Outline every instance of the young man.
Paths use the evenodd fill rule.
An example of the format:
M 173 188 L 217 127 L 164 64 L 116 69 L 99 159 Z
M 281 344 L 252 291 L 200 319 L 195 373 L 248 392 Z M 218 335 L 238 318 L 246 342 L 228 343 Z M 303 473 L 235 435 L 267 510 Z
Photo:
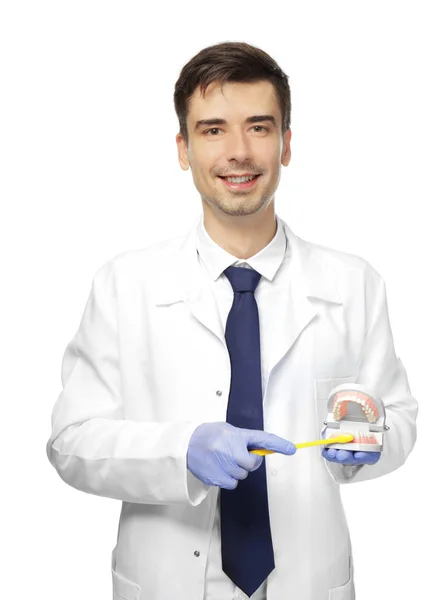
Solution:
M 64 355 L 62 375 L 63 390 L 54 408 L 47 455 L 64 481 L 82 491 L 123 501 L 117 544 L 111 556 L 114 596 L 128 600 L 224 600 L 229 599 L 306 600 L 355 599 L 351 545 L 338 485 L 371 479 L 391 472 L 403 464 L 415 444 L 417 403 L 412 397 L 403 365 L 395 355 L 383 279 L 364 259 L 303 241 L 276 215 L 274 202 L 282 167 L 290 162 L 290 91 L 286 76 L 268 54 L 245 43 L 224 43 L 203 49 L 182 70 L 175 88 L 175 106 L 181 129 L 176 137 L 180 167 L 191 170 L 204 213 L 187 233 L 144 249 L 118 255 L 97 271 L 80 326 Z M 297 453 L 293 441 L 313 440 L 321 435 L 329 392 L 340 383 L 360 383 L 372 388 L 385 404 L 388 427 L 382 453 L 310 448 Z M 263 457 L 249 451 L 253 448 L 276 450 Z

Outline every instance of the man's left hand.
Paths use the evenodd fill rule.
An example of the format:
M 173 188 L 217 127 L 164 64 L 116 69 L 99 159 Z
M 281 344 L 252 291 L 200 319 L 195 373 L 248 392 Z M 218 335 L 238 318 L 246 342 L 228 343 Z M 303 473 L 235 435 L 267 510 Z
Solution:
M 322 451 L 322 456 L 332 462 L 347 465 L 352 465 L 375 464 L 379 459 L 382 453 L 378 452 L 350 451 L 341 449 L 327 448 Z

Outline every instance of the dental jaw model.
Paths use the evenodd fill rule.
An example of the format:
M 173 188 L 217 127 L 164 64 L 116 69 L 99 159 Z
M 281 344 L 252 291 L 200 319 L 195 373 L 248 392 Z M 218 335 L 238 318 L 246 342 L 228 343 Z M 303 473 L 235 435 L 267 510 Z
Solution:
M 352 442 L 341 444 L 336 443 L 328 446 L 331 448 L 355 451 L 362 451 L 381 452 L 383 448 L 383 435 L 389 428 L 385 423 L 385 408 L 381 399 L 373 394 L 364 386 L 360 384 L 342 384 L 332 389 L 327 402 L 328 416 L 324 423 L 326 427 L 324 440 L 347 433 L 355 436 Z

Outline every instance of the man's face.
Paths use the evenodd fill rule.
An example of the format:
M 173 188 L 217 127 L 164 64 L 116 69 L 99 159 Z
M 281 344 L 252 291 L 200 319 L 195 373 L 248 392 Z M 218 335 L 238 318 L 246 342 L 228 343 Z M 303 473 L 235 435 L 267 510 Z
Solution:
M 220 82 L 214 82 L 207 88 L 205 98 L 201 97 L 199 87 L 190 99 L 187 122 L 189 142 L 187 146 L 179 133 L 176 137 L 180 164 L 183 170 L 191 168 L 195 186 L 202 197 L 210 206 L 230 215 L 246 215 L 255 213 L 272 201 L 280 179 L 281 164 L 287 166 L 290 161 L 290 146 L 291 130 L 287 131 L 283 138 L 281 123 L 282 116 L 273 85 L 268 81 L 248 83 L 225 83 L 222 88 Z M 244 185 L 229 183 L 222 177 L 244 174 L 259 175 L 254 181 Z M 197 124 L 199 120 L 224 120 L 224 123 Z M 266 117 L 249 122 L 247 118 Z

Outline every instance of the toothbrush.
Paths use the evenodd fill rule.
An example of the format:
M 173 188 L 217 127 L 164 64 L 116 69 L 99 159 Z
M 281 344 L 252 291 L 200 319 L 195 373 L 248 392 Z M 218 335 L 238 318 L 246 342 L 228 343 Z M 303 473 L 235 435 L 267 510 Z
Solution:
M 295 444 L 296 448 L 302 448 L 320 445 L 327 445 L 335 443 L 347 443 L 353 441 L 354 437 L 352 434 L 343 434 L 327 439 L 322 439 L 314 441 Z M 268 454 L 275 453 L 276 451 L 264 449 L 253 449 L 248 451 L 252 453 L 257 454 L 262 456 Z

